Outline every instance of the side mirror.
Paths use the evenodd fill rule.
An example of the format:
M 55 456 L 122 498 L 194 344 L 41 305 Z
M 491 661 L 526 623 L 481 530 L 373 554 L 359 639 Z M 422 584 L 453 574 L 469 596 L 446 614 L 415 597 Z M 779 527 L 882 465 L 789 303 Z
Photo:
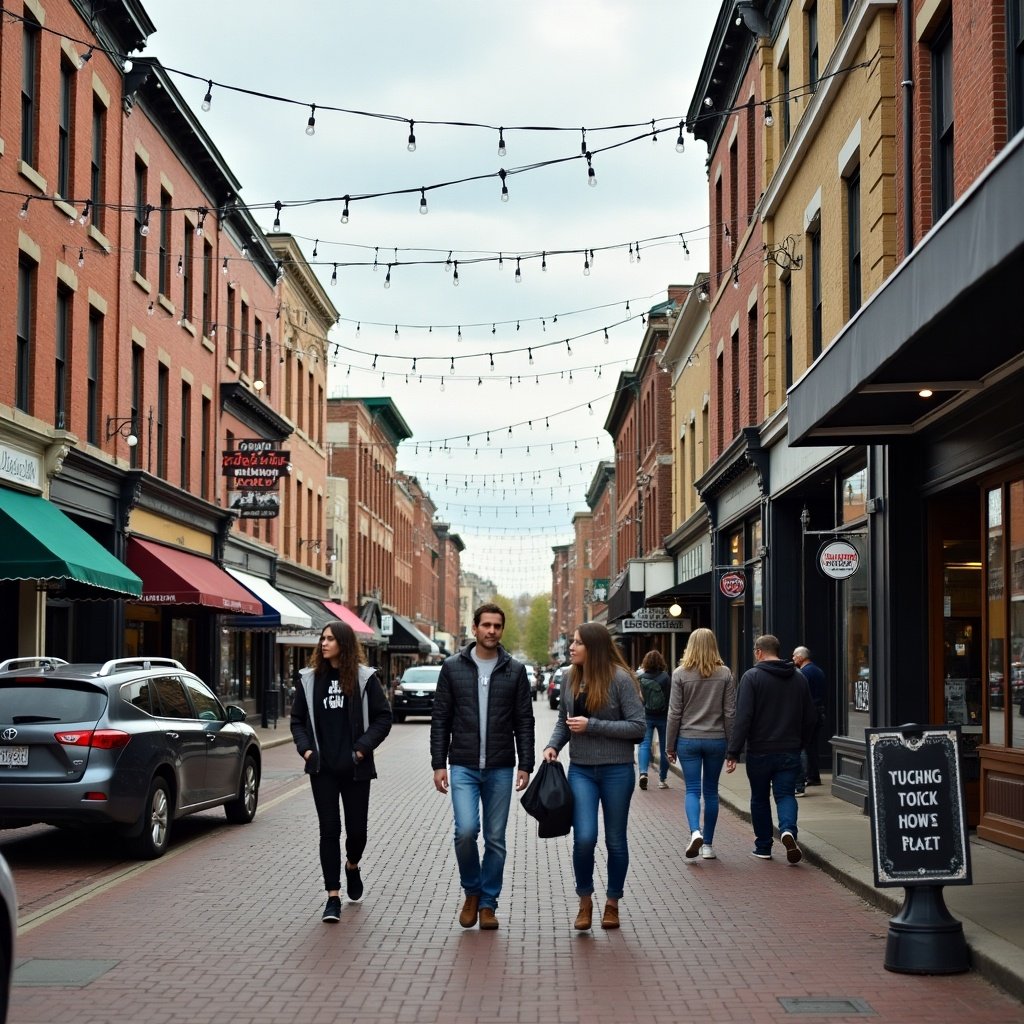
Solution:
M 236 705 L 229 705 L 226 707 L 227 719 L 228 722 L 245 722 L 247 719 L 247 714 L 244 708 Z

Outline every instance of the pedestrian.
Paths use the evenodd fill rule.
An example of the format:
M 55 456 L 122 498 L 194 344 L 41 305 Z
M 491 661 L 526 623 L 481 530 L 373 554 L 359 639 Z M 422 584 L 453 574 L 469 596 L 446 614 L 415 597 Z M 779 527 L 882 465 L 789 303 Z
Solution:
M 344 810 L 346 895 L 350 904 L 362 902 L 364 888 L 359 866 L 367 841 L 370 781 L 377 777 L 373 752 L 387 736 L 392 726 L 392 712 L 375 670 L 366 665 L 360 641 L 350 626 L 340 620 L 326 623 L 309 667 L 302 669 L 291 712 L 291 732 L 297 748 L 305 762 L 319 823 L 319 855 L 328 897 L 322 918 L 325 923 L 340 920 L 341 822 L 339 799 Z
M 797 842 L 797 804 L 795 792 L 800 765 L 800 752 L 807 744 L 814 722 L 815 712 L 807 682 L 791 662 L 780 658 L 780 642 L 774 635 L 761 635 L 754 643 L 755 666 L 743 674 L 738 688 L 736 718 L 728 744 L 726 771 L 732 773 L 740 755 L 746 746 L 746 769 L 750 787 L 751 816 L 755 837 L 754 858 L 772 860 L 773 828 L 770 795 L 774 794 L 781 841 L 790 864 L 797 864 L 803 856 Z
M 671 686 L 671 680 L 662 654 L 653 648 L 645 655 L 640 667 L 638 679 L 645 708 L 646 730 L 638 750 L 639 772 L 639 789 L 646 791 L 648 787 L 648 768 L 650 763 L 653 737 L 657 732 L 659 747 L 659 789 L 669 789 L 667 780 L 669 768 L 669 761 L 666 748 L 666 726 Z
M 619 901 L 623 894 L 629 859 L 627 832 L 629 808 L 634 787 L 634 746 L 645 736 L 645 714 L 639 685 L 604 624 L 589 622 L 576 627 L 570 647 L 570 671 L 563 685 L 557 723 L 543 755 L 546 760 L 556 760 L 562 747 L 569 743 L 568 779 L 573 795 L 573 867 L 579 906 L 574 928 L 588 931 L 592 925 L 595 856 L 599 806 L 603 813 L 607 864 L 606 902 L 601 922 L 602 929 L 619 928 Z
M 458 919 L 464 929 L 478 924 L 482 931 L 500 927 L 496 915 L 506 856 L 506 831 L 514 775 L 516 791 L 525 789 L 533 768 L 535 742 L 532 704 L 527 669 L 500 645 L 506 616 L 497 604 L 483 604 L 474 611 L 472 630 L 475 641 L 444 661 L 438 678 L 431 721 L 430 748 L 434 785 L 441 794 L 451 793 L 454 822 L 454 846 L 465 900 Z M 478 843 L 481 827 L 481 809 L 484 851 L 481 860 Z
M 807 680 L 816 714 L 816 721 L 806 748 L 801 755 L 801 776 L 798 780 L 796 792 L 798 796 L 803 795 L 806 786 L 820 786 L 819 748 L 820 736 L 825 726 L 826 712 L 825 704 L 826 682 L 824 671 L 812 659 L 810 650 L 805 646 L 797 646 L 793 653 L 793 662 L 801 673 Z
M 736 686 L 732 671 L 723 663 L 713 631 L 702 627 L 692 631 L 679 667 L 673 672 L 668 713 L 668 757 L 672 763 L 681 762 L 686 790 L 684 806 L 691 837 L 684 853 L 687 858 L 716 859 L 713 843 L 719 811 L 719 782 L 736 713 Z M 703 829 L 700 814 L 702 796 L 704 807 Z

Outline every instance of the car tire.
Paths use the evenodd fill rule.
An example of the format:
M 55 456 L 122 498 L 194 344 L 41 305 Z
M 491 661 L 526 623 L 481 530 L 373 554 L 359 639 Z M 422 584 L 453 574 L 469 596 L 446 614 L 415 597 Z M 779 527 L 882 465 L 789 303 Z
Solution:
M 147 798 L 138 824 L 139 834 L 129 839 L 128 844 L 130 852 L 138 859 L 150 860 L 158 858 L 164 854 L 169 842 L 173 813 L 169 787 L 165 779 L 158 776 L 152 780 Z
M 246 824 L 252 821 L 255 816 L 258 804 L 260 780 L 260 773 L 255 759 L 251 754 L 246 756 L 242 768 L 238 796 L 224 804 L 224 809 L 227 820 L 234 824 Z
M 401 712 L 393 712 L 393 722 L 396 724 L 401 724 L 405 722 L 405 714 Z

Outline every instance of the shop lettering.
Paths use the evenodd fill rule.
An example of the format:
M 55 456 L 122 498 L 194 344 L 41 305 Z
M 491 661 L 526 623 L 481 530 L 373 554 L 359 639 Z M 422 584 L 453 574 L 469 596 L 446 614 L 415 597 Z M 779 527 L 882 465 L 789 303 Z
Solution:
M 889 770 L 889 774 L 892 785 L 941 785 L 943 781 L 942 769 L 918 769 L 916 770 Z
M 939 852 L 941 835 L 914 835 L 919 830 L 934 830 L 939 828 L 939 814 L 934 812 L 912 812 L 897 814 L 897 825 L 901 832 L 900 841 L 902 852 Z M 888 775 L 893 786 L 937 786 L 943 783 L 943 772 L 939 769 L 916 769 L 912 770 L 889 770 Z M 939 807 L 939 791 L 934 789 L 905 789 L 896 791 L 900 808 Z

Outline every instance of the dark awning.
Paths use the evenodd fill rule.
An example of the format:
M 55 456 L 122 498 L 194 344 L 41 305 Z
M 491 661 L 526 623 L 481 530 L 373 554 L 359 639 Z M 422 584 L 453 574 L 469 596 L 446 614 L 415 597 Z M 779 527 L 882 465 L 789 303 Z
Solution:
M 713 582 L 712 572 L 706 572 L 678 584 L 668 589 L 648 597 L 645 602 L 648 607 L 668 607 L 675 603 L 683 603 L 687 600 L 710 600 Z
M 393 619 L 393 634 L 388 640 L 388 650 L 392 653 L 407 653 L 427 655 L 439 653 L 437 645 L 407 619 L 395 613 Z
M 142 592 L 142 580 L 53 504 L 40 497 L 0 487 L 0 580 L 71 580 L 125 595 L 136 596 Z
M 252 615 L 262 612 L 262 605 L 213 561 L 189 552 L 132 537 L 128 546 L 128 564 L 142 579 L 142 591 L 139 601 L 144 604 L 169 605 L 201 605 L 218 611 L 235 612 Z
M 1024 180 L 1024 134 L 1020 132 L 858 312 L 803 377 L 790 388 L 788 398 L 790 445 L 884 443 L 896 436 L 913 434 L 934 422 L 953 401 L 981 392 L 1024 363 L 1024 333 L 1020 313 L 1020 293 L 1024 275 L 1024 204 L 1021 200 L 1021 184 Z M 918 395 L 924 388 L 933 391 L 931 398 Z

